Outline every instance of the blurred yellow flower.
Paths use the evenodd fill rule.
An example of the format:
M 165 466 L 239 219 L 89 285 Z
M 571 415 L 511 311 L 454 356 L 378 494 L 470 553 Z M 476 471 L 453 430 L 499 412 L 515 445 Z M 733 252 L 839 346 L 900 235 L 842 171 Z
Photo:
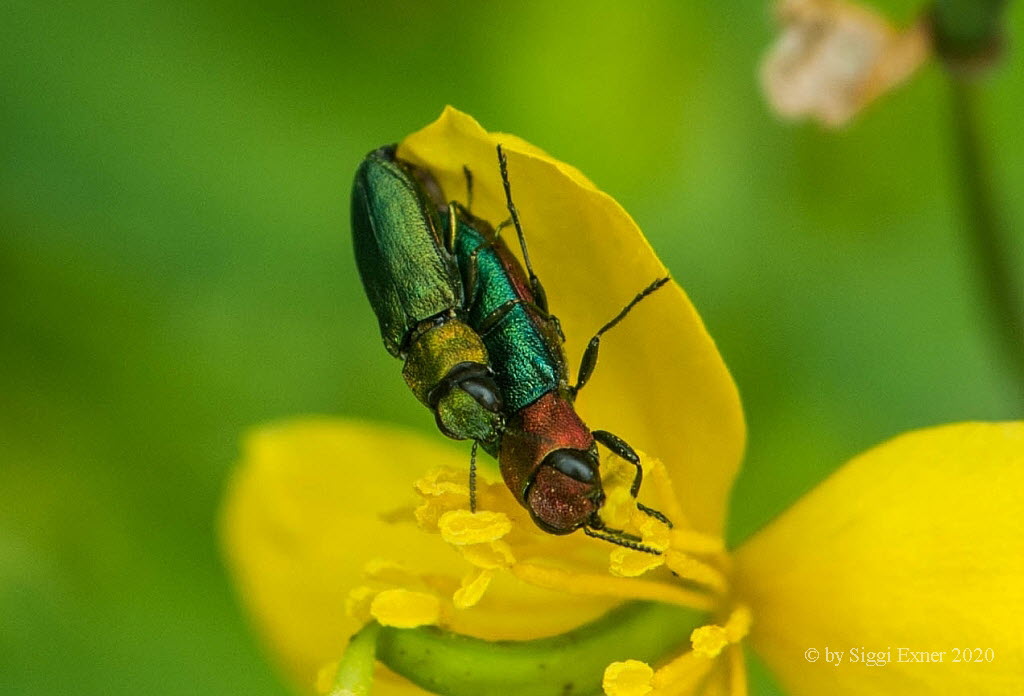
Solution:
M 841 0 L 781 0 L 776 11 L 783 31 L 762 62 L 761 81 L 767 99 L 776 112 L 785 118 L 811 117 L 830 127 L 838 127 L 847 123 L 869 103 L 908 79 L 930 54 L 931 41 L 926 22 L 922 21 L 903 31 L 898 31 L 882 16 L 858 4 Z
M 602 614 L 625 599 L 644 599 L 706 611 L 710 619 L 664 665 L 628 660 L 607 665 L 602 684 L 609 695 L 747 693 L 742 645 L 750 642 L 792 694 L 1019 694 L 1024 688 L 1024 496 L 1024 424 L 961 424 L 904 435 L 855 459 L 731 554 L 722 541 L 727 499 L 744 447 L 745 429 L 735 385 L 686 295 L 673 284 L 632 315 L 619 330 L 628 338 L 606 341 L 599 368 L 579 403 L 580 414 L 595 427 L 608 427 L 642 449 L 646 476 L 641 496 L 676 522 L 672 529 L 635 511 L 627 492 L 632 470 L 611 457 L 601 463 L 608 499 L 603 515 L 664 551 L 660 557 L 614 546 L 577 534 L 559 538 L 540 532 L 504 486 L 482 472 L 476 514 L 468 513 L 467 453 L 445 441 L 376 424 L 339 419 L 308 419 L 260 429 L 251 435 L 224 504 L 222 530 L 226 553 L 245 604 L 276 659 L 301 689 L 327 691 L 347 638 L 372 618 L 384 626 L 408 627 L 432 624 L 484 639 L 527 639 L 560 634 Z M 494 144 L 503 143 L 532 258 L 566 331 L 570 359 L 581 356 L 585 339 L 637 290 L 665 272 L 628 214 L 578 172 L 513 136 L 487 133 L 469 117 L 449 108 L 437 122 L 402 142 L 400 156 L 430 167 L 446 191 L 461 191 L 463 164 L 472 167 L 478 184 L 473 210 L 487 219 L 503 219 L 504 205 L 494 159 Z M 816 663 L 807 656 L 826 647 L 847 650 L 993 648 L 998 660 L 975 664 L 895 662 L 884 669 Z M 374 694 L 425 693 L 403 678 L 379 667 Z

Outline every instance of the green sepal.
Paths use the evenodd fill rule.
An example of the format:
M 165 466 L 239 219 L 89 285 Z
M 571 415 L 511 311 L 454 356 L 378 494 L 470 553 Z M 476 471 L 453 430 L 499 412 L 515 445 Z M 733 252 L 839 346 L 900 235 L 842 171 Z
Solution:
M 428 691 L 446 696 L 574 696 L 600 694 L 604 669 L 612 662 L 634 658 L 655 665 L 688 641 L 692 630 L 706 622 L 706 613 L 675 606 L 648 602 L 631 602 L 618 607 L 592 622 L 558 636 L 527 641 L 487 641 L 450 632 L 434 627 L 411 629 L 381 628 L 377 641 L 377 658 L 391 669 Z
M 382 627 L 374 621 L 365 626 L 351 638 L 338 666 L 333 685 L 327 696 L 371 696 L 373 682 L 377 641 Z

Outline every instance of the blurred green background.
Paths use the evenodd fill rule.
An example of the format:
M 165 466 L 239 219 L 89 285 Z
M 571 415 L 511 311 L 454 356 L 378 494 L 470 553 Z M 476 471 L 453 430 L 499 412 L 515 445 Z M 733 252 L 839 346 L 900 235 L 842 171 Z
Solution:
M 943 422 L 1020 416 L 1014 388 L 992 340 L 962 223 L 951 143 L 948 84 L 935 64 L 839 134 L 782 123 L 767 110 L 756 79 L 759 60 L 775 33 L 768 3 L 594 2 L 461 3 L 119 2 L 53 4 L 6 0 L 0 14 L 0 694 L 285 694 L 246 627 L 221 563 L 214 532 L 219 497 L 246 427 L 276 418 L 308 413 L 366 415 L 433 432 L 432 418 L 412 398 L 382 346 L 350 254 L 347 201 L 352 173 L 364 152 L 424 126 L 451 102 L 491 129 L 517 133 L 578 167 L 629 209 L 701 312 L 741 389 L 749 422 L 749 456 L 735 492 L 730 538 L 743 539 L 857 451 L 905 430 Z M 983 116 L 998 198 L 1008 221 L 1024 221 L 1024 168 L 1019 130 L 1024 100 L 1024 59 L 1014 50 L 984 90 Z M 881 4 L 898 22 L 912 19 L 920 3 L 903 0 Z M 1011 7 L 1011 37 L 1024 37 L 1024 11 Z M 361 476 L 388 462 L 366 461 Z

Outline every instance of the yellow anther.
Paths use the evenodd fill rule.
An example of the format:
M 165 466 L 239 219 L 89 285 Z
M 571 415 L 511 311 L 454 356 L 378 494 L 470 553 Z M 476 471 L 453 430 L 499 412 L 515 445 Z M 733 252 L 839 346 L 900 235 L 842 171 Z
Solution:
M 446 494 L 435 497 L 426 498 L 423 503 L 414 510 L 415 519 L 421 528 L 427 531 L 437 531 L 439 519 L 446 513 L 455 510 L 461 510 L 466 508 L 468 499 L 466 495 L 452 494 Z
M 635 510 L 635 500 L 629 492 L 629 482 L 621 475 L 622 469 L 617 458 L 606 458 L 602 463 L 602 480 L 605 493 L 605 500 L 601 510 L 601 517 L 610 527 L 623 528 L 630 522 L 632 510 Z M 634 469 L 630 465 L 631 473 Z
M 601 509 L 601 519 L 610 527 L 618 529 L 623 529 L 629 526 L 631 519 L 631 511 L 635 506 L 634 500 L 629 496 L 627 491 L 624 495 L 618 495 L 613 492 L 606 492 L 606 500 Z
M 444 540 L 453 545 L 463 545 L 484 543 L 497 540 L 506 535 L 511 529 L 511 522 L 505 513 L 489 511 L 482 511 L 474 513 L 464 509 L 445 512 L 438 521 L 438 527 Z
M 318 694 L 322 695 L 326 695 L 332 690 L 337 674 L 339 665 L 339 661 L 335 660 L 323 666 L 318 670 L 316 678 L 315 687 Z
M 660 566 L 666 561 L 664 556 L 641 552 L 626 548 L 616 548 L 611 552 L 609 569 L 612 574 L 623 577 L 637 577 L 651 570 Z
M 638 660 L 631 659 L 625 661 L 612 663 L 605 669 L 602 685 L 606 696 L 645 696 L 653 690 L 652 681 L 655 671 L 647 664 Z
M 370 587 L 364 585 L 354 587 L 348 594 L 345 601 L 345 611 L 346 615 L 355 619 L 365 624 L 371 617 L 370 609 L 371 603 L 378 591 Z
M 719 655 L 721 651 L 729 642 L 724 628 L 717 625 L 707 625 L 695 629 L 691 634 L 691 642 L 695 653 L 708 658 L 713 658 Z
M 727 581 L 724 575 L 711 566 L 678 551 L 671 549 L 665 553 L 665 564 L 681 578 L 707 587 L 719 593 L 724 593 L 727 588 Z
M 440 617 L 440 601 L 435 595 L 401 589 L 384 590 L 375 596 L 371 604 L 370 612 L 382 625 L 400 628 L 414 628 L 419 626 L 437 624 Z
M 724 626 L 714 625 L 708 625 L 695 629 L 691 634 L 691 642 L 695 653 L 711 658 L 718 656 L 727 645 L 737 643 L 748 634 L 752 619 L 750 609 L 742 605 L 733 610 Z
M 473 544 L 457 547 L 464 558 L 479 569 L 493 570 L 510 567 L 516 560 L 508 543 L 501 540 L 478 544 Z
M 456 609 L 466 609 L 478 603 L 487 589 L 494 574 L 494 570 L 487 570 L 479 569 L 468 575 L 463 579 L 461 587 L 453 594 L 453 604 Z
M 671 529 L 666 525 L 638 509 L 634 507 L 632 514 L 632 523 L 638 530 L 645 544 L 659 550 L 663 550 L 669 547 L 671 540 Z
M 415 585 L 420 582 L 419 576 L 406 566 L 393 560 L 382 558 L 374 558 L 363 565 L 363 574 L 368 579 L 391 585 L 406 586 Z
M 468 480 L 466 474 L 447 467 L 439 467 L 428 472 L 414 484 L 417 491 L 426 496 L 437 496 L 445 493 L 458 492 L 468 495 Z

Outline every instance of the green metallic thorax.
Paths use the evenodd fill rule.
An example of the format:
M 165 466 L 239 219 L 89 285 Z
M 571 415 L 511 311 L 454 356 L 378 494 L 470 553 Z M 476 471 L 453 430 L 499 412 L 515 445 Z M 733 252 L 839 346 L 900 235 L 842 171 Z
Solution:
M 475 277 L 472 288 L 467 286 L 469 312 L 468 323 L 481 334 L 505 402 L 506 412 L 511 414 L 532 403 L 548 392 L 564 387 L 565 359 L 560 340 L 551 323 L 539 316 L 529 289 L 521 280 L 526 277 L 523 271 L 509 272 L 509 266 L 518 263 L 506 246 L 482 221 L 474 220 L 472 224 L 460 218 L 455 239 L 455 250 L 464 279 Z M 497 312 L 514 300 L 522 300 L 494 321 Z M 469 268 L 475 264 L 475 272 Z

